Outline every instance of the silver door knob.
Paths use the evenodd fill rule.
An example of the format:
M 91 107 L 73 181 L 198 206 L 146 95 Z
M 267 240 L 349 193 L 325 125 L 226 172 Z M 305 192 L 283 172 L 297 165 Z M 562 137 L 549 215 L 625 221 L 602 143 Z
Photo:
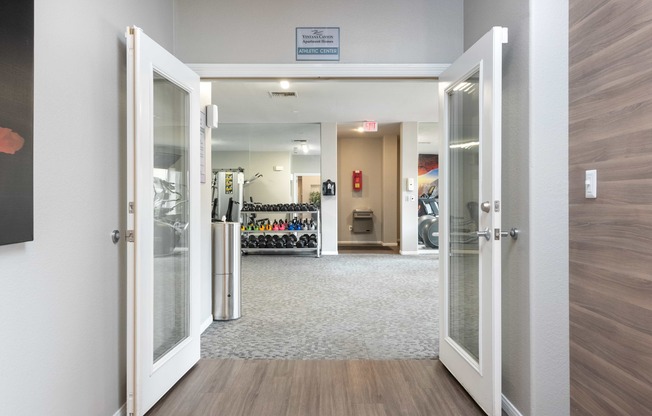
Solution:
M 483 231 L 477 231 L 476 233 L 478 237 L 484 237 L 488 242 L 491 238 L 491 231 L 488 229 L 487 229 Z
M 501 231 L 501 236 L 504 237 L 510 236 L 513 240 L 517 240 L 518 238 L 519 230 L 516 228 L 512 228 L 508 231 Z
M 486 213 L 489 213 L 491 209 L 491 203 L 488 201 L 484 201 L 486 202 L 482 202 L 480 205 L 481 210 Z

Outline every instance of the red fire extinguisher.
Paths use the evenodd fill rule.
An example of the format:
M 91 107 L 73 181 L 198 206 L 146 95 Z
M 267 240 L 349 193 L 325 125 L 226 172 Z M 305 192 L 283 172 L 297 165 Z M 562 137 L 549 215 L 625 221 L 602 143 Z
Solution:
M 358 170 L 354 170 L 356 171 L 353 171 L 353 190 L 356 191 L 362 191 L 362 171 Z

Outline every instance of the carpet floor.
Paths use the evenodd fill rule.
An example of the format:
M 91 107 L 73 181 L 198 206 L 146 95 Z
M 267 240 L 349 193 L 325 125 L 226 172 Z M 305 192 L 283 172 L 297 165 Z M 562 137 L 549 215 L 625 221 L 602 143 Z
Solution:
M 202 335 L 202 358 L 274 359 L 434 359 L 438 357 L 438 261 L 430 256 L 407 256 L 372 254 L 344 254 L 337 256 L 310 257 L 294 256 L 244 256 L 242 262 L 242 318 L 231 321 L 214 321 Z

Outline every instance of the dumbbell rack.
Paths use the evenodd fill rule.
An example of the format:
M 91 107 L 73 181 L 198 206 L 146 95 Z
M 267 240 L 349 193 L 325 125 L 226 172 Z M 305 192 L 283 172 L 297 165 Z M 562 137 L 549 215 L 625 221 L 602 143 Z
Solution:
M 280 230 L 276 231 L 272 230 L 247 230 L 241 231 L 241 235 L 242 239 L 246 239 L 251 235 L 287 235 L 294 234 L 298 239 L 302 235 L 316 234 L 317 238 L 317 248 L 241 248 L 242 254 L 299 254 L 314 253 L 316 257 L 320 257 L 321 251 L 321 231 L 319 210 L 313 210 L 311 211 L 241 211 L 241 224 L 248 224 L 252 213 L 258 217 L 265 217 L 269 216 L 270 220 L 277 219 L 282 219 L 286 220 L 295 217 L 302 219 L 306 218 L 311 219 L 315 222 L 316 230 Z

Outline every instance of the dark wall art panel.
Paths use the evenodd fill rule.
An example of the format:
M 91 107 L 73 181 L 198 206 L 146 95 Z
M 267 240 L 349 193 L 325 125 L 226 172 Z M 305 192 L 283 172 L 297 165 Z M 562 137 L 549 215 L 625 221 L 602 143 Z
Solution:
M 34 5 L 33 1 L 0 1 L 0 14 L 2 21 L 0 28 L 0 245 L 29 241 L 33 240 L 33 118 L 34 31 Z

